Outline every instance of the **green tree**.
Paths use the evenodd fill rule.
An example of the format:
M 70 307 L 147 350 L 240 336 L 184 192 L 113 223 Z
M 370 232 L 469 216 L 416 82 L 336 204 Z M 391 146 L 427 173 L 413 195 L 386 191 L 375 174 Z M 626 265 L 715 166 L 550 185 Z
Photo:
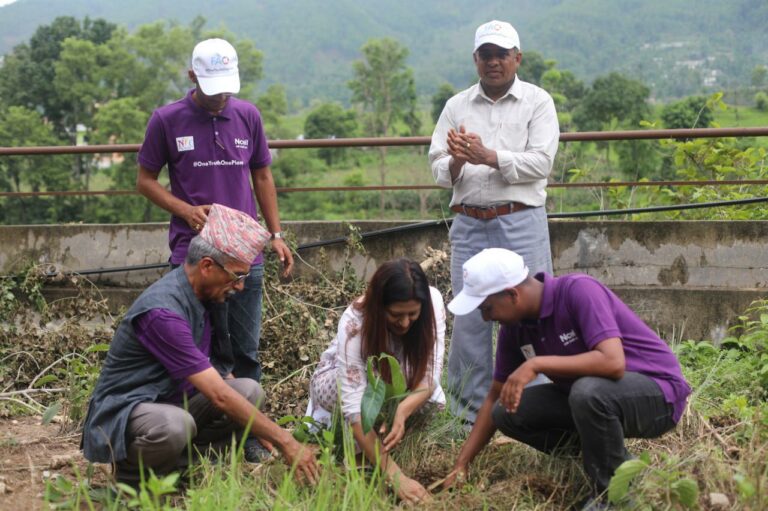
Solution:
M 94 115 L 92 141 L 97 144 L 113 144 L 130 143 L 142 139 L 149 115 L 140 105 L 140 99 L 135 97 L 114 99 L 99 107 Z M 104 197 L 90 203 L 85 213 L 96 222 L 105 223 L 163 221 L 167 219 L 167 213 L 154 205 L 143 197 L 132 195 L 116 195 Z M 111 179 L 110 190 L 131 190 L 135 188 L 137 162 L 135 153 L 120 155 L 101 155 L 111 163 L 105 172 Z
M 357 130 L 357 122 L 355 112 L 350 110 L 346 110 L 340 105 L 336 103 L 323 103 L 311 111 L 305 120 L 304 131 L 306 138 L 313 139 L 342 138 L 348 138 L 353 136 Z M 345 148 L 318 148 L 317 153 L 329 166 L 344 160 L 346 153 Z
M 647 120 L 650 115 L 650 109 L 647 102 L 650 92 L 649 88 L 640 82 L 614 72 L 606 76 L 597 78 L 578 105 L 573 114 L 573 122 L 581 131 L 598 131 L 604 129 L 628 128 L 637 130 L 642 120 Z M 639 165 L 639 160 L 650 156 L 650 152 L 642 144 L 634 143 L 625 143 L 626 148 L 619 151 L 621 167 L 625 170 L 635 168 Z M 598 144 L 606 150 L 606 163 L 610 163 L 610 143 Z
M 768 78 L 768 67 L 761 65 L 756 65 L 752 72 L 751 79 L 751 83 L 753 87 L 758 88 L 764 87 Z
M 40 111 L 53 125 L 54 130 L 61 138 L 67 138 L 71 126 L 68 120 L 69 105 L 58 95 L 55 64 L 59 60 L 64 40 L 72 38 L 88 41 L 96 45 L 101 45 L 108 41 L 116 26 L 102 19 L 92 20 L 88 18 L 80 22 L 71 17 L 57 17 L 51 24 L 38 27 L 29 42 L 16 46 L 12 52 L 5 57 L 3 65 L 0 69 L 0 97 L 5 98 L 6 104 L 21 106 Z
M 554 66 L 556 62 L 549 60 L 545 60 L 541 54 L 535 51 L 525 51 L 523 54 L 522 61 L 518 73 L 521 79 L 534 84 L 540 85 L 543 74 Z
M 12 106 L 4 111 L 0 111 L 0 146 L 11 147 L 17 147 L 43 145 L 56 145 L 56 138 L 50 124 L 44 123 L 39 113 L 24 107 Z M 68 181 L 60 172 L 54 172 L 50 165 L 45 163 L 47 158 L 24 156 L 7 156 L 0 159 L 0 186 L 6 191 L 21 192 L 26 186 L 32 191 L 42 191 L 46 189 L 46 179 L 54 183 Z M 47 177 L 50 172 L 54 173 Z
M 443 83 L 433 97 L 431 101 L 432 107 L 431 113 L 433 122 L 437 123 L 445 105 L 450 98 L 456 94 L 455 90 L 451 84 Z
M 364 58 L 353 63 L 354 78 L 347 83 L 351 90 L 353 103 L 360 105 L 366 115 L 363 117 L 366 131 L 369 135 L 380 137 L 390 135 L 398 121 L 408 122 L 412 130 L 415 119 L 416 101 L 415 86 L 412 69 L 406 65 L 408 49 L 392 38 L 370 39 L 361 49 Z M 381 186 L 386 185 L 386 146 L 379 148 L 379 170 Z M 380 195 L 380 210 L 384 210 L 384 196 L 383 191 Z
M 286 135 L 281 128 L 281 118 L 287 114 L 288 110 L 288 103 L 284 86 L 277 84 L 273 84 L 257 99 L 256 103 L 261 114 L 262 119 L 264 123 L 265 131 L 269 138 L 286 138 Z
M 43 155 L 41 156 L 5 156 L 0 159 L 0 190 L 14 192 L 30 191 L 34 192 L 66 190 L 72 185 L 65 161 L 66 157 Z M 45 123 L 39 113 L 22 106 L 11 106 L 4 110 L 0 110 L 0 146 L 13 147 L 57 145 L 57 138 L 50 123 Z M 13 197 L 3 201 L 4 207 L 0 209 L 0 219 L 7 223 L 46 223 L 62 219 L 61 212 L 72 199 L 67 198 Z
M 668 104 L 662 110 L 661 117 L 665 127 L 671 129 L 687 129 L 701 127 L 709 127 L 714 120 L 714 116 L 705 96 L 692 96 L 679 101 Z
M 764 112 L 768 111 L 768 94 L 761 92 L 756 93 L 754 98 L 755 106 L 760 111 Z
M 567 100 L 563 107 L 570 111 L 577 106 L 586 93 L 586 88 L 583 82 L 576 77 L 570 70 L 561 70 L 554 67 L 545 71 L 541 77 L 540 86 L 553 95 L 560 94 Z
M 637 128 L 641 120 L 647 119 L 650 113 L 647 101 L 651 90 L 641 82 L 624 76 L 619 73 L 613 72 L 606 76 L 597 78 L 584 96 L 574 115 L 574 121 L 580 129 L 589 131 L 601 129 L 615 118 L 621 127 Z

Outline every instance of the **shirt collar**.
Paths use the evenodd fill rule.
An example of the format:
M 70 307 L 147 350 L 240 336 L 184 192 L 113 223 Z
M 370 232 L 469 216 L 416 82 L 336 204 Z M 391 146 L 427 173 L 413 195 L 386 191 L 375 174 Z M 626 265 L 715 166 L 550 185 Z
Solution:
M 511 86 L 505 94 L 495 102 L 499 102 L 508 97 L 511 97 L 516 100 L 520 99 L 522 96 L 522 87 L 519 78 L 515 74 L 515 78 Z M 480 98 L 486 101 L 493 103 L 493 101 L 484 92 L 480 81 L 477 82 L 475 90 L 471 92 L 470 99 L 474 101 Z
M 554 313 L 555 291 L 558 283 L 558 279 L 544 272 L 540 272 L 533 277 L 535 278 L 543 283 L 542 299 L 541 301 L 539 319 L 543 319 L 550 316 Z
M 187 275 L 184 262 L 178 269 L 177 279 L 180 284 L 187 301 L 196 312 L 201 317 L 205 314 L 206 310 L 205 306 L 196 295 Z
M 198 115 L 202 115 L 206 117 L 206 119 L 213 117 L 217 117 L 225 119 L 230 119 L 230 114 L 231 104 L 233 97 L 227 102 L 224 108 L 218 115 L 214 115 L 200 107 L 195 101 L 192 96 L 192 95 L 196 88 L 191 88 L 187 93 L 185 100 Z

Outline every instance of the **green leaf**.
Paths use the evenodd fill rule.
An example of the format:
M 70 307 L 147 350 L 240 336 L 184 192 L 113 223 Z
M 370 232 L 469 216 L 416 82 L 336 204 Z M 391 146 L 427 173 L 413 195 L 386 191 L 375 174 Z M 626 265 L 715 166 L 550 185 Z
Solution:
M 57 381 L 59 379 L 54 375 L 50 374 L 42 377 L 35 382 L 34 387 L 35 388 L 39 388 L 51 382 Z
M 303 425 L 298 426 L 293 430 L 292 434 L 294 439 L 301 443 L 306 443 L 308 440 L 308 434 L 305 426 Z
M 290 423 L 299 421 L 300 420 L 298 417 L 291 415 L 287 415 L 280 418 L 275 422 L 279 426 L 283 426 Z
M 733 476 L 734 481 L 736 482 L 739 493 L 743 498 L 748 499 L 752 497 L 756 493 L 756 489 L 753 483 L 742 474 L 738 473 Z
M 86 353 L 103 352 L 105 352 L 109 350 L 109 344 L 103 343 L 99 343 L 93 345 L 89 347 L 85 350 Z
M 60 410 L 62 406 L 61 402 L 56 402 L 48 407 L 43 414 L 42 418 L 42 422 L 45 426 L 50 423 L 54 417 Z
M 389 365 L 392 383 L 391 388 L 391 395 L 389 394 L 385 397 L 389 398 L 402 395 L 407 392 L 407 386 L 404 374 L 397 359 L 389 355 L 382 355 L 382 358 L 385 358 Z
M 672 483 L 671 487 L 672 491 L 677 497 L 678 501 L 686 507 L 691 508 L 696 505 L 698 498 L 698 487 L 695 481 L 687 478 L 684 478 Z
M 374 383 L 374 382 L 377 378 L 373 370 L 373 361 L 375 357 L 374 358 L 373 356 L 368 358 L 367 363 L 367 377 L 368 383 L 369 385 Z
M 608 498 L 611 503 L 618 503 L 627 496 L 629 485 L 632 479 L 648 467 L 648 463 L 640 458 L 626 461 L 619 466 L 610 481 L 608 488 Z
M 367 434 L 373 427 L 385 400 L 386 388 L 385 382 L 380 378 L 376 378 L 373 383 L 369 383 L 365 390 L 362 398 L 361 411 L 361 418 L 363 433 Z

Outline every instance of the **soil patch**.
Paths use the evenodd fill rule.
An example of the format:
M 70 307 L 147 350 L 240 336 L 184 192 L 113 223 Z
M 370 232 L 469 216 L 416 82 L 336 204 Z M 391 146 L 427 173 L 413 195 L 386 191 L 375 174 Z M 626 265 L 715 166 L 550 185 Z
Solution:
M 0 481 L 5 489 L 0 494 L 0 510 L 44 510 L 43 499 L 46 479 L 62 476 L 74 479 L 73 463 L 83 475 L 87 464 L 79 450 L 80 434 L 63 432 L 59 424 L 42 425 L 40 416 L 18 416 L 14 418 L 0 418 Z

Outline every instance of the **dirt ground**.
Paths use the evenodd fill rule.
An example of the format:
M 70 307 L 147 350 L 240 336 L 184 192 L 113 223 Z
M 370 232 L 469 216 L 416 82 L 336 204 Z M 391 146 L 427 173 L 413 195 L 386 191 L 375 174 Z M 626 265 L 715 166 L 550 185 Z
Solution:
M 41 425 L 41 416 L 26 416 L 0 419 L 0 511 L 44 510 L 43 499 L 46 479 L 58 477 L 60 475 L 73 476 L 72 461 L 84 473 L 87 464 L 79 450 L 80 435 L 63 432 L 60 424 Z

